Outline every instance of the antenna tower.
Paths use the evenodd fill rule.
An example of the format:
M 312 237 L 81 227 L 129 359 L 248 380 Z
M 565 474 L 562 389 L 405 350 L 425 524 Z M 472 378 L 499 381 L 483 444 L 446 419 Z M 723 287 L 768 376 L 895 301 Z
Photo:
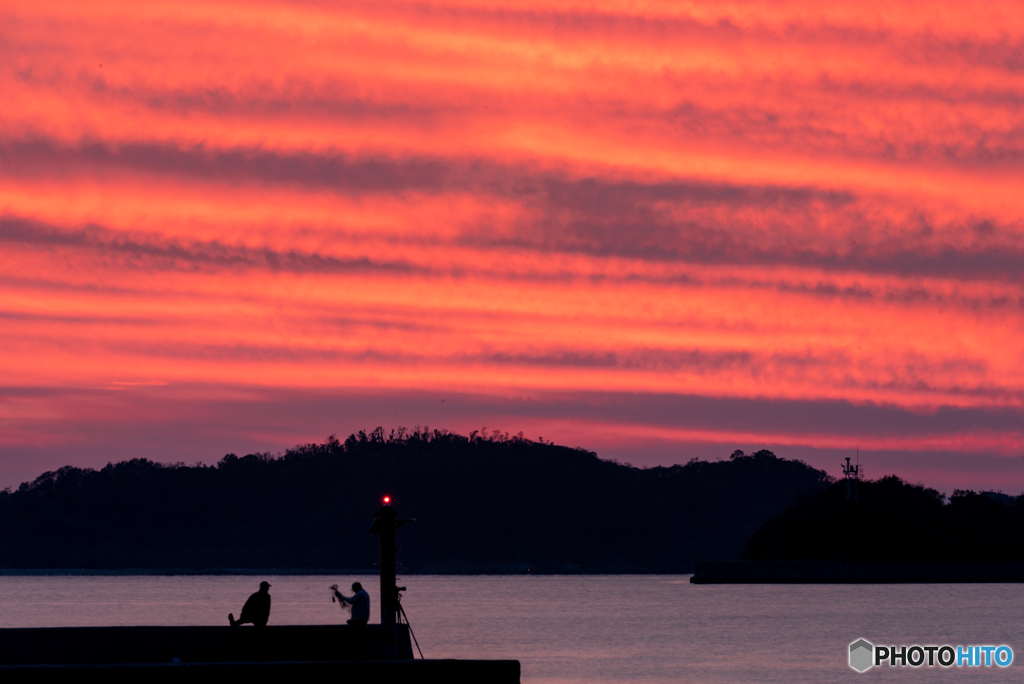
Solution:
M 846 501 L 852 500 L 857 502 L 859 478 L 861 471 L 859 463 L 859 445 L 857 451 L 857 464 L 851 464 L 851 457 L 845 457 L 845 465 L 841 464 L 846 484 Z

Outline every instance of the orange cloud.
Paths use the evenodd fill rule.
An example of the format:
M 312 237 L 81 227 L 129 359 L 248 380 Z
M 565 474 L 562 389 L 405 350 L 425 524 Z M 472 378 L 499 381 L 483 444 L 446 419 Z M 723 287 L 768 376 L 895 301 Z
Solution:
M 805 3 L 486 3 L 448 0 L 430 3 L 56 3 L 0 6 L 0 88 L 6 97 L 0 120 L 0 390 L 43 393 L 0 403 L 0 419 L 11 444 L 43 444 L 65 392 L 202 385 L 282 392 L 382 392 L 399 399 L 434 390 L 478 397 L 616 393 L 742 401 L 888 407 L 909 426 L 918 414 L 947 410 L 1001 416 L 1024 409 L 1022 362 L 1024 230 L 1021 46 L 1024 20 L 1012 11 L 951 3 L 821 6 Z M 845 448 L 856 436 L 831 428 L 675 424 L 603 415 L 562 419 L 522 418 L 554 440 L 586 429 L 609 446 L 638 440 L 684 444 L 771 443 L 823 450 Z M 884 435 L 867 424 L 860 444 L 891 452 L 1013 455 L 1020 447 L 1019 430 L 993 425 Z

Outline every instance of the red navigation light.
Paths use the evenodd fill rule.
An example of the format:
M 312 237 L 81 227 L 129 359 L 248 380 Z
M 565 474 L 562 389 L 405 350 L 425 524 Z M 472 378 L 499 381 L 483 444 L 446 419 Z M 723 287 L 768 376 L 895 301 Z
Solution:
M 384 496 L 383 499 L 384 504 L 390 504 L 391 498 L 390 500 L 390 496 Z

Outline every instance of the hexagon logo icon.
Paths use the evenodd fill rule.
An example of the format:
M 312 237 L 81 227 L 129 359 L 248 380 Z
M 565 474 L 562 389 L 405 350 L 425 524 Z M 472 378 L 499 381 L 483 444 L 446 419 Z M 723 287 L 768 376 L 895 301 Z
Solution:
M 873 644 L 863 639 L 859 639 L 849 645 L 849 666 L 859 672 L 863 672 L 873 666 Z

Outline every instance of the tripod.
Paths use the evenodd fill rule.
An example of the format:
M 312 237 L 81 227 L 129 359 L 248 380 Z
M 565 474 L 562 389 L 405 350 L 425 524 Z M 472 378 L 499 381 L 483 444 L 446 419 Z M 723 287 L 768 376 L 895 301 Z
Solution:
M 399 611 L 399 615 L 398 624 L 404 624 L 407 626 L 418 651 L 421 659 L 424 659 L 424 657 L 407 616 L 401 603 L 402 591 L 406 591 L 406 587 L 396 587 L 397 600 Z

